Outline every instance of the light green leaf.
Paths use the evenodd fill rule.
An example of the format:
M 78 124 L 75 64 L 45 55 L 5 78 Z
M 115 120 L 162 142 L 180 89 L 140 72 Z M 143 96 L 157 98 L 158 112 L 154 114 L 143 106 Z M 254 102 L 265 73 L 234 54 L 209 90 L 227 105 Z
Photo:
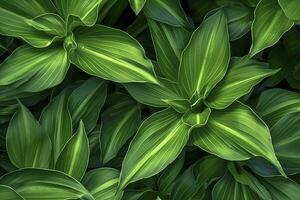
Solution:
M 189 98 L 193 96 L 196 91 L 198 98 L 206 96 L 209 92 L 224 76 L 226 72 L 230 57 L 228 34 L 226 19 L 225 15 L 221 12 L 217 12 L 205 20 L 199 28 L 194 32 L 188 45 L 182 54 L 179 72 L 179 84 L 186 92 Z
M 58 199 L 75 199 L 94 200 L 90 193 L 77 181 L 73 178 L 61 172 L 53 170 L 35 169 L 27 168 L 14 171 L 5 175 L 0 178 L 0 183 L 8 186 L 12 188 L 17 192 L 25 199 L 37 199 L 41 200 Z
M 168 80 L 177 81 L 178 79 L 178 72 L 181 54 L 183 49 L 185 48 L 189 40 L 190 36 L 190 32 L 181 27 L 173 27 L 169 25 L 149 19 L 148 18 L 148 23 L 156 53 L 156 57 L 159 64 L 159 68 L 164 77 L 170 79 Z
M 176 91 L 178 84 L 162 78 L 159 78 L 159 84 L 143 83 L 129 83 L 123 84 L 133 98 L 139 102 L 143 104 L 144 104 L 155 107 L 169 107 L 170 103 L 169 101 L 171 100 L 175 100 L 182 99 L 182 98 L 178 91 Z
M 218 181 L 214 187 L 212 194 L 212 199 L 215 200 L 223 199 L 228 200 L 242 200 L 240 199 L 249 200 L 256 200 L 260 199 L 258 195 L 248 186 L 240 183 L 234 180 L 234 179 L 230 173 L 226 173 L 226 175 L 219 181 Z
M 62 82 L 68 70 L 69 66 L 69 62 L 67 56 L 67 52 L 62 48 L 54 46 L 42 49 L 34 48 L 28 45 L 24 45 L 16 49 L 5 61 L 1 63 L 0 68 L 0 85 L 11 85 L 25 91 L 32 92 L 36 92 L 41 91 L 54 86 Z
M 66 35 L 67 33 L 66 26 L 64 21 L 59 15 L 51 13 L 47 13 L 47 14 L 40 15 L 32 19 L 25 19 L 26 23 L 38 30 L 45 32 L 46 34 L 50 34 L 56 36 L 62 37 Z
M 263 157 L 271 162 L 275 166 L 282 175 L 285 175 L 280 164 L 277 159 L 274 151 L 268 127 L 264 123 L 249 107 L 238 102 L 235 103 L 223 110 L 219 110 L 213 111 L 206 125 L 198 129 L 194 129 L 191 135 L 193 143 L 197 146 L 210 153 L 218 156 L 224 159 L 237 161 L 246 160 L 252 157 L 259 156 Z
M 190 26 L 189 22 L 186 15 L 185 14 L 183 8 L 182 8 L 179 0 L 147 0 L 147 1 L 144 6 L 143 11 L 144 13 L 147 17 L 160 22 L 165 23 L 169 25 L 177 27 L 184 26 Z
M 87 136 L 85 130 L 84 125 L 82 121 L 81 120 L 77 131 L 66 144 L 60 154 L 57 160 L 55 167 L 58 170 L 64 172 L 69 175 L 80 181 L 84 174 L 87 168 L 89 157 L 89 144 Z
M 263 92 L 260 96 L 257 104 L 255 110 L 258 115 L 266 122 L 269 127 L 271 127 L 280 119 L 285 115 L 289 113 L 295 112 L 299 112 L 300 110 L 300 95 L 297 93 L 290 91 L 282 89 L 276 88 L 272 89 L 270 89 Z
M 55 4 L 60 14 L 64 19 L 66 22 L 67 20 L 69 24 L 73 22 L 73 19 L 69 19 L 70 16 L 74 16 L 79 18 L 86 26 L 93 26 L 96 22 L 98 15 L 98 8 L 99 4 L 104 0 L 88 0 L 84 1 L 72 0 L 54 0 Z
M 300 20 L 300 8 L 299 1 L 297 0 L 278 0 L 279 4 L 283 10 L 285 14 L 289 19 L 294 20 Z
M 120 173 L 118 170 L 111 168 L 98 168 L 87 172 L 82 181 L 82 183 L 86 188 L 93 196 L 96 200 L 120 200 L 122 196 L 123 192 L 118 192 L 117 189 L 119 181 L 119 177 Z
M 24 198 L 20 196 L 17 192 L 10 187 L 9 186 L 1 185 L 0 184 L 0 189 L 1 199 L 4 200 L 24 200 Z
M 263 50 L 273 45 L 280 39 L 282 35 L 286 32 L 293 26 L 293 22 L 288 19 L 278 4 L 277 0 L 261 0 L 257 6 L 255 10 L 255 15 L 251 30 L 252 30 L 252 45 L 249 53 L 251 57 Z
M 156 77 L 153 70 L 153 66 L 150 60 L 145 57 L 145 53 L 141 45 L 133 38 L 126 33 L 116 29 L 99 25 L 97 25 L 92 28 L 82 28 L 75 31 L 75 39 L 77 44 L 77 48 L 72 50 L 70 56 L 72 63 L 73 63 L 87 73 L 93 75 L 106 79 L 121 83 L 130 82 L 144 82 L 157 83 Z
M 264 63 L 259 62 L 254 60 L 250 60 L 246 58 L 235 58 L 231 60 L 228 72 L 222 81 L 213 89 L 209 95 L 205 100 L 206 103 L 209 107 L 217 109 L 223 109 L 227 107 L 235 101 L 244 95 L 250 92 L 253 87 L 265 78 L 274 74 L 279 70 L 269 69 L 267 65 Z
M 68 97 L 66 91 L 64 91 L 61 93 L 51 101 L 47 107 L 43 110 L 40 118 L 40 122 L 42 126 L 43 131 L 48 134 L 51 140 L 52 144 L 52 153 L 53 163 L 54 165 L 58 157 L 64 146 L 71 137 L 73 132 L 72 129 L 72 120 L 68 108 Z
M 39 123 L 30 112 L 26 107 L 21 104 L 19 109 L 12 118 L 9 124 L 6 136 L 7 149 L 10 160 L 16 167 L 21 168 L 27 167 L 44 168 L 48 168 L 50 163 L 51 153 L 52 149 L 51 146 L 51 142 L 47 134 L 43 132 Z
M 120 183 L 119 188 L 122 189 L 132 182 L 155 175 L 161 171 L 169 164 L 175 160 L 186 144 L 189 137 L 190 128 L 181 121 L 181 115 L 170 109 L 165 109 L 165 110 L 155 113 L 143 122 L 136 135 L 132 141 L 123 162 L 120 179 Z
M 86 81 L 80 86 L 73 91 L 69 98 L 69 108 L 72 118 L 73 126 L 77 126 L 80 120 L 83 120 L 86 128 L 87 133 L 93 130 L 97 123 L 101 109 L 105 102 L 106 98 L 107 82 L 101 79 L 97 78 L 91 78 Z
M 26 19 L 31 19 L 40 15 L 48 13 L 55 13 L 55 8 L 52 1 L 39 0 L 26 1 L 14 0 L 1 0 L 0 9 L 0 34 L 21 38 L 30 44 L 35 47 L 41 48 L 49 46 L 55 38 L 44 33 L 44 32 L 37 30 L 26 23 Z
M 129 0 L 130 5 L 133 10 L 134 11 L 137 16 L 139 12 L 140 12 L 144 6 L 146 2 L 146 0 Z
M 102 122 L 101 131 L 100 141 L 101 149 L 101 157 L 104 164 L 114 158 L 122 147 L 126 142 L 136 131 L 141 122 L 141 112 L 136 102 L 126 95 L 120 94 L 116 94 L 108 100 L 110 104 L 106 110 L 103 113 L 101 117 L 101 124 Z
M 196 112 L 192 110 L 188 110 L 182 117 L 183 122 L 192 127 L 195 128 L 197 127 L 198 128 L 205 125 L 207 122 L 211 113 L 211 109 L 209 108 L 205 108 L 204 110 L 200 112 Z

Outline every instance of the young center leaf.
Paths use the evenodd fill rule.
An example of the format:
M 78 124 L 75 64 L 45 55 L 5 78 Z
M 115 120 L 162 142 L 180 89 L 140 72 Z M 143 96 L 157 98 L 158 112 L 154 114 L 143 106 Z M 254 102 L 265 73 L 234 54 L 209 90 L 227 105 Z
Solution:
M 169 164 L 174 161 L 188 141 L 190 127 L 181 121 L 181 115 L 169 108 L 154 114 L 144 121 L 138 131 L 131 143 L 123 162 L 120 178 L 119 188 L 123 189 L 130 183 L 155 175 L 161 171 Z
M 80 28 L 74 32 L 77 47 L 71 51 L 70 58 L 71 62 L 87 73 L 99 77 L 117 82 L 125 83 L 126 82 L 144 82 L 157 83 L 156 76 L 153 69 L 153 66 L 150 60 L 146 58 L 145 53 L 141 45 L 133 38 L 128 34 L 120 30 L 100 25 L 96 25 L 91 28 Z
M 247 106 L 236 101 L 235 103 L 223 110 L 213 111 L 206 125 L 198 129 L 194 129 L 191 134 L 192 140 L 195 145 L 210 153 L 218 156 L 224 159 L 240 161 L 241 160 L 246 160 L 257 155 L 263 157 L 272 163 L 282 175 L 285 175 L 280 164 L 277 159 L 274 151 L 269 130 L 263 121 Z
M 188 97 L 191 98 L 195 92 L 199 98 L 206 96 L 211 89 L 223 78 L 226 72 L 230 57 L 229 40 L 226 18 L 224 14 L 220 11 L 205 20 L 199 28 L 193 33 L 189 43 L 185 50 L 183 51 L 179 70 L 179 84 L 185 91 Z
M 58 170 L 64 172 L 69 175 L 80 181 L 84 174 L 87 168 L 89 157 L 89 145 L 87 136 L 85 130 L 84 125 L 82 121 L 80 121 L 79 126 L 77 131 L 66 144 L 60 154 L 57 160 L 55 167 Z
M 7 149 L 10 160 L 16 167 L 21 168 L 27 167 L 42 168 L 48 168 L 50 163 L 52 147 L 51 146 L 51 142 L 48 136 L 42 129 L 39 123 L 25 106 L 20 103 L 19 109 L 12 118 L 7 129 L 6 140 Z
M 129 0 L 130 5 L 133 10 L 134 11 L 136 15 L 138 15 L 140 11 L 141 11 L 144 6 L 146 2 L 146 0 Z

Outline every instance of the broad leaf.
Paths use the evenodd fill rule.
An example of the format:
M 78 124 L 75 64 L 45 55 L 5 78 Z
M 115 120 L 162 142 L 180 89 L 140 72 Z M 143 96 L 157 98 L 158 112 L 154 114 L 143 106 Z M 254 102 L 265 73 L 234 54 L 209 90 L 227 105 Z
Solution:
M 45 168 L 49 167 L 52 148 L 51 147 L 51 142 L 47 134 L 43 132 L 39 123 L 30 112 L 26 107 L 21 104 L 20 105 L 19 111 L 17 111 L 10 121 L 6 136 L 7 149 L 10 160 L 16 167 L 21 168 L 28 167 Z
M 89 145 L 87 136 L 85 130 L 84 125 L 82 121 L 81 120 L 77 131 L 66 144 L 60 154 L 57 160 L 55 167 L 58 170 L 64 172 L 69 175 L 80 181 L 84 174 L 87 168 L 89 157 Z
M 81 85 L 73 91 L 69 98 L 69 109 L 71 114 L 73 125 L 74 127 L 78 124 L 80 120 L 83 120 L 86 128 L 87 133 L 93 130 L 97 123 L 99 117 L 100 111 L 106 99 L 107 82 L 101 79 L 97 78 L 91 78 L 86 81 Z
M 72 129 L 72 120 L 68 108 L 68 98 L 67 94 L 64 90 L 63 92 L 53 99 L 49 104 L 42 112 L 40 119 L 40 122 L 42 126 L 43 131 L 48 134 L 51 140 L 52 144 L 52 157 L 55 165 L 56 160 L 58 157 L 64 146 L 71 137 L 73 132 Z
M 275 155 L 268 127 L 264 123 L 249 107 L 238 102 L 237 102 L 223 110 L 213 111 L 206 125 L 198 129 L 194 129 L 191 135 L 194 144 L 197 146 L 210 153 L 218 156 L 224 159 L 239 161 L 248 159 L 255 156 L 261 156 L 268 160 L 274 165 L 276 166 L 280 173 L 284 175 L 282 168 Z
M 235 101 L 244 95 L 250 92 L 253 87 L 265 78 L 274 74 L 279 70 L 268 69 L 265 63 L 261 63 L 257 61 L 253 60 L 249 60 L 246 58 L 233 58 L 230 64 L 229 69 L 224 79 L 216 86 L 205 100 L 206 103 L 209 107 L 217 109 L 223 109 L 227 107 Z
M 9 186 L 1 185 L 0 184 L 0 189 L 1 199 L 4 200 L 24 200 L 24 198 L 20 196 L 17 192 L 10 187 Z
M 300 8 L 299 1 L 295 0 L 278 0 L 279 3 L 285 14 L 289 19 L 294 20 L 300 20 Z
M 88 0 L 84 1 L 72 0 L 54 0 L 55 4 L 59 12 L 64 19 L 65 20 L 70 22 L 71 21 L 72 23 L 72 19 L 69 19 L 69 16 L 74 16 L 79 18 L 85 25 L 90 26 L 94 25 L 96 22 L 98 15 L 98 8 L 99 4 L 104 0 Z
M 289 113 L 295 112 L 299 112 L 300 110 L 300 95 L 297 93 L 290 91 L 282 89 L 276 88 L 272 89 L 270 89 L 263 92 L 260 96 L 257 104 L 255 110 L 262 119 L 266 122 L 269 127 L 271 127 L 280 119 L 285 115 Z
M 97 25 L 92 28 L 82 28 L 75 31 L 75 39 L 77 44 L 77 48 L 72 50 L 70 56 L 72 63 L 73 63 L 87 73 L 93 75 L 106 79 L 121 83 L 130 82 L 144 82 L 157 83 L 156 77 L 154 73 L 151 61 L 145 57 L 145 53 L 141 45 L 134 39 L 126 33 L 116 29 L 104 26 Z
M 143 122 L 136 135 L 132 141 L 123 162 L 120 179 L 120 189 L 122 189 L 132 182 L 155 175 L 164 169 L 169 164 L 175 160 L 186 144 L 189 136 L 189 130 L 190 128 L 181 121 L 181 115 L 170 109 L 165 109 L 165 110 L 155 113 Z
M 136 131 L 141 121 L 141 112 L 136 102 L 131 99 L 126 95 L 119 94 L 115 94 L 115 95 L 108 99 L 109 107 L 103 113 L 101 117 L 101 124 L 102 122 L 101 131 L 100 141 L 101 149 L 101 158 L 103 163 L 105 164 L 116 156 L 118 152 L 126 142 Z
M 10 187 L 20 194 L 24 199 L 38 199 L 42 200 L 57 199 L 77 199 L 94 200 L 90 193 L 77 181 L 73 178 L 61 172 L 53 170 L 37 169 L 32 169 L 28 168 L 26 169 L 22 169 L 9 173 L 5 175 L 0 178 L 0 184 L 6 185 Z
M 82 183 L 86 188 L 93 196 L 96 200 L 120 200 L 123 192 L 118 192 L 117 189 L 119 181 L 119 177 L 120 173 L 118 170 L 111 168 L 98 168 L 87 172 L 82 181 Z
M 147 17 L 160 22 L 165 23 L 169 25 L 177 27 L 184 26 L 190 26 L 187 18 L 180 4 L 180 0 L 147 0 L 147 1 L 144 6 L 143 11 L 144 13 Z
M 249 55 L 253 56 L 259 52 L 273 45 L 280 39 L 282 35 L 286 32 L 293 26 L 293 22 L 287 18 L 276 0 L 261 0 L 257 6 L 255 10 L 255 17 L 252 26 L 252 44 Z
M 146 2 L 146 0 L 129 0 L 130 5 L 131 7 L 134 11 L 136 15 L 141 11 Z
M 48 13 L 55 13 L 55 8 L 51 1 L 39 0 L 26 1 L 14 0 L 1 0 L 0 9 L 0 34 L 21 38 L 33 46 L 39 48 L 46 47 L 50 45 L 54 39 L 52 36 L 48 35 L 43 32 L 36 29 L 29 25 L 25 22 L 27 19 L 31 19 L 38 16 Z
M 35 48 L 28 45 L 24 45 L 16 49 L 0 66 L 0 85 L 11 85 L 19 88 L 25 91 L 32 92 L 36 92 L 41 91 L 54 86 L 62 82 L 68 70 L 69 66 L 69 62 L 67 56 L 67 52 L 63 48 L 55 46 L 50 47 L 41 49 Z
M 218 12 L 205 20 L 199 28 L 194 32 L 188 45 L 182 54 L 179 72 L 179 84 L 186 92 L 189 98 L 193 96 L 196 91 L 198 97 L 205 97 L 209 92 L 225 75 L 229 61 L 230 55 L 227 25 L 225 16 L 222 12 Z
M 189 40 L 190 36 L 190 32 L 181 27 L 173 27 L 169 25 L 149 19 L 148 18 L 148 23 L 151 33 L 156 53 L 156 57 L 159 64 L 159 68 L 164 77 L 170 79 L 168 80 L 177 81 L 178 79 L 178 70 L 182 51 L 185 47 Z

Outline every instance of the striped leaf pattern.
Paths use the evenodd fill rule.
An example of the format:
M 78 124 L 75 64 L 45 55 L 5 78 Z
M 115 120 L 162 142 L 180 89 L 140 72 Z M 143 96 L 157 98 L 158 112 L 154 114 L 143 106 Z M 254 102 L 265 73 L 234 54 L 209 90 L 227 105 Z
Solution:
M 146 0 L 129 0 L 130 5 L 133 10 L 134 11 L 136 15 L 141 11 L 146 2 Z

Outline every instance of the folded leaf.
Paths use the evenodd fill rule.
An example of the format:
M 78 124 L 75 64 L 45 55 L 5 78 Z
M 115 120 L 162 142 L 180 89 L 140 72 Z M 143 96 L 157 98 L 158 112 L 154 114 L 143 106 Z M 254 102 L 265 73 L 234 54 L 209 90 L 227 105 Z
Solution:
M 131 7 L 134 11 L 136 15 L 141 11 L 143 7 L 146 2 L 146 0 L 129 0 L 130 5 Z
M 257 104 L 255 110 L 258 115 L 266 122 L 269 127 L 271 127 L 280 119 L 285 115 L 289 113 L 295 112 L 299 112 L 300 110 L 300 95 L 297 93 L 290 91 L 282 89 L 276 88 L 272 89 L 270 89 L 263 92 L 260 96 Z
M 261 63 L 257 61 L 253 60 L 249 60 L 246 58 L 235 58 L 231 60 L 228 72 L 224 78 L 211 92 L 205 101 L 207 105 L 212 108 L 219 109 L 223 109 L 227 107 L 235 101 L 244 95 L 250 92 L 253 87 L 265 78 L 274 74 L 279 70 L 268 69 L 265 63 Z
M 282 35 L 286 32 L 293 26 L 293 22 L 287 18 L 279 5 L 277 1 L 271 0 L 261 0 L 257 6 L 255 10 L 255 17 L 252 26 L 252 45 L 249 53 L 251 57 L 263 50 L 273 45 L 280 39 Z
M 1 185 L 0 184 L 0 189 L 1 199 L 4 200 L 24 200 L 24 198 L 20 196 L 17 192 L 10 187 L 9 186 Z
M 126 95 L 118 94 L 113 95 L 108 101 L 110 104 L 108 108 L 103 113 L 101 117 L 101 124 L 102 122 L 101 131 L 100 141 L 101 149 L 101 157 L 104 164 L 114 158 L 122 147 L 126 142 L 136 131 L 141 122 L 141 112 L 136 102 L 131 99 Z
M 118 170 L 111 168 L 98 168 L 87 172 L 82 181 L 82 183 L 86 188 L 93 196 L 96 200 L 120 200 L 122 196 L 123 192 L 118 192 L 117 189 L 119 181 L 119 177 L 120 173 Z
M 225 15 L 221 12 L 217 12 L 205 20 L 199 28 L 194 32 L 188 45 L 182 54 L 179 72 L 179 84 L 186 92 L 189 98 L 193 96 L 196 91 L 198 98 L 206 96 L 209 92 L 225 75 L 230 56 L 228 33 L 226 19 Z
M 6 136 L 7 149 L 10 160 L 16 167 L 21 168 L 27 167 L 42 168 L 48 168 L 50 163 L 51 153 L 52 149 L 51 146 L 51 142 L 47 134 L 43 132 L 39 123 L 30 112 L 26 107 L 21 104 L 19 109 L 12 118 L 9 124 Z
M 69 66 L 69 62 L 67 56 L 67 52 L 62 48 L 55 46 L 50 47 L 41 49 L 35 48 L 28 45 L 24 45 L 16 49 L 5 61 L 1 63 L 0 68 L 0 85 L 11 85 L 15 87 L 18 87 L 22 90 L 30 92 L 36 92 L 41 91 L 54 86 L 62 82 L 68 70 Z
M 238 102 L 237 102 L 223 110 L 213 111 L 206 125 L 205 126 L 194 130 L 191 134 L 192 140 L 195 145 L 210 153 L 218 156 L 224 159 L 237 161 L 242 160 L 246 160 L 252 157 L 259 156 L 263 157 L 271 162 L 279 171 L 283 175 L 285 175 L 275 155 L 268 127 L 264 123 L 249 107 Z
M 0 6 L 0 34 L 21 38 L 30 44 L 35 47 L 41 48 L 46 47 L 50 45 L 54 39 L 53 37 L 48 35 L 43 32 L 36 29 L 26 23 L 26 19 L 31 19 L 40 15 L 48 13 L 55 13 L 56 11 L 52 1 L 39 0 L 26 1 L 14 0 L 2 0 Z
M 300 8 L 299 1 L 295 0 L 278 0 L 279 3 L 285 14 L 289 19 L 294 20 L 300 20 Z
M 122 189 L 132 182 L 155 175 L 161 171 L 169 164 L 175 160 L 186 144 L 189 137 L 189 126 L 185 125 L 181 120 L 181 115 L 170 109 L 165 109 L 165 110 L 155 113 L 143 122 L 136 135 L 132 141 L 123 162 L 120 179 L 119 189 Z
M 174 27 L 163 23 L 148 19 L 148 23 L 151 33 L 156 53 L 156 57 L 159 64 L 159 68 L 164 77 L 170 79 L 168 80 L 177 81 L 178 79 L 178 70 L 182 51 L 188 43 L 190 36 L 190 32 L 181 27 Z
M 69 19 L 68 20 L 69 16 L 75 16 L 79 18 L 86 26 L 91 26 L 95 24 L 98 16 L 98 8 L 99 4 L 104 0 L 88 0 L 84 1 L 72 0 L 54 0 L 55 4 L 61 16 L 66 20 L 73 21 Z
M 64 172 L 69 175 L 80 181 L 84 174 L 87 168 L 89 157 L 89 145 L 87 136 L 85 130 L 84 125 L 82 121 L 81 120 L 77 131 L 66 144 L 60 154 L 57 160 L 55 167 L 58 170 Z
M 87 133 L 93 130 L 97 123 L 101 109 L 105 102 L 106 98 L 107 82 L 101 79 L 97 78 L 91 78 L 86 81 L 80 86 L 73 91 L 69 98 L 69 108 L 72 118 L 73 126 L 77 126 L 80 120 L 83 120 L 86 128 Z
M 68 108 L 68 96 L 64 90 L 59 96 L 55 97 L 43 111 L 40 118 L 40 122 L 42 126 L 43 131 L 48 134 L 51 140 L 52 144 L 52 153 L 53 163 L 54 165 L 60 153 L 67 142 L 71 137 L 73 132 L 72 129 L 72 120 Z
M 0 178 L 0 184 L 6 185 L 12 188 L 17 192 L 25 199 L 38 199 L 42 200 L 57 199 L 77 199 L 94 200 L 90 193 L 77 181 L 73 178 L 61 172 L 53 170 L 35 169 L 27 168 L 14 171 L 5 175 Z
M 134 39 L 126 33 L 116 29 L 104 26 L 97 25 L 91 28 L 83 28 L 79 29 L 74 32 L 77 45 L 77 48 L 72 50 L 70 56 L 72 63 L 73 63 L 87 73 L 93 75 L 106 79 L 121 83 L 130 82 L 144 82 L 157 83 L 156 77 L 154 73 L 151 61 L 145 57 L 145 53 L 141 45 Z
M 184 26 L 189 26 L 189 23 L 187 18 L 182 8 L 179 0 L 147 0 L 147 1 L 144 6 L 143 11 L 144 13 L 147 17 L 160 22 L 165 23 L 169 25 L 177 27 Z
M 195 112 L 191 110 L 188 110 L 182 117 L 183 122 L 190 126 L 194 128 L 204 126 L 207 122 L 211 113 L 211 109 L 210 108 L 205 108 L 203 111 L 199 112 Z

